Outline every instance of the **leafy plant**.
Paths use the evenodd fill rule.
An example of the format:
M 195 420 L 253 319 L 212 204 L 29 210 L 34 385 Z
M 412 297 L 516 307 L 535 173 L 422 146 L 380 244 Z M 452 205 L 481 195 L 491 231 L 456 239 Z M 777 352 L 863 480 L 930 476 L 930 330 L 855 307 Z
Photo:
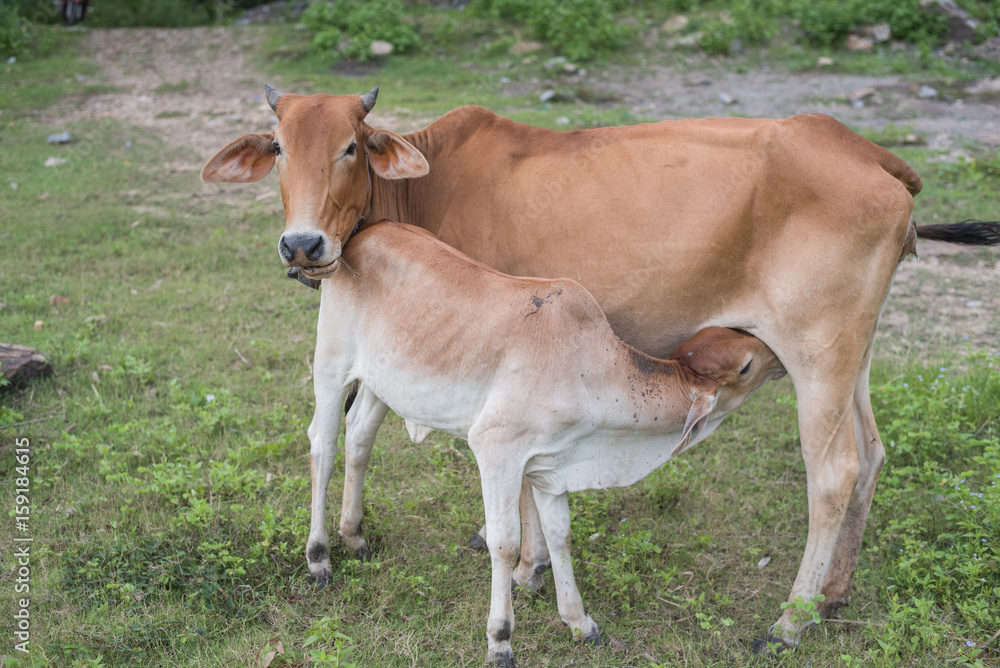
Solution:
M 406 53 L 420 46 L 422 41 L 416 30 L 404 20 L 405 7 L 400 0 L 343 0 L 336 2 L 321 0 L 311 4 L 302 17 L 303 23 L 315 33 L 311 46 L 312 50 L 337 57 L 344 56 L 364 61 L 372 59 L 374 55 L 370 47 L 374 40 L 382 40 L 393 44 L 393 53 Z

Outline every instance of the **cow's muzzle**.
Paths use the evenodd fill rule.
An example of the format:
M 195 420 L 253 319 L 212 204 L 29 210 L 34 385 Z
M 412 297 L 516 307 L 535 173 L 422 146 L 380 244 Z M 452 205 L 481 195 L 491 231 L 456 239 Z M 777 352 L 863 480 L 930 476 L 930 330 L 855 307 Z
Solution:
M 279 254 L 283 262 L 288 266 L 316 266 L 329 263 L 322 261 L 327 252 L 327 240 L 324 234 L 315 232 L 282 233 L 279 242 Z M 331 260 L 336 258 L 327 258 Z

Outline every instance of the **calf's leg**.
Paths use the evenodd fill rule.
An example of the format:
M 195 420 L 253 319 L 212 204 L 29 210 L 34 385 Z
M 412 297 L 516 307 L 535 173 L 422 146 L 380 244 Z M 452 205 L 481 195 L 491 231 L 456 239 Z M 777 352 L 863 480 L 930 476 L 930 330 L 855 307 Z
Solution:
M 388 407 L 363 383 L 347 415 L 345 439 L 345 476 L 339 533 L 346 547 L 360 559 L 367 560 L 371 555 L 360 529 L 362 518 L 362 499 L 364 479 L 377 433 L 388 412 Z
M 342 407 L 348 386 L 338 375 L 331 373 L 322 373 L 317 362 L 314 383 L 316 406 L 313 419 L 308 430 L 310 442 L 310 460 L 312 491 L 311 518 L 310 532 L 306 548 L 307 561 L 310 573 L 320 587 L 326 587 L 332 576 L 328 536 L 325 517 L 327 488 L 336 459 Z
M 521 549 L 518 564 L 513 573 L 512 586 L 526 588 L 538 593 L 544 583 L 543 573 L 550 567 L 549 551 L 541 527 L 532 488 L 527 480 L 523 480 L 519 503 L 521 522 Z M 470 540 L 470 548 L 487 550 L 487 530 L 485 526 Z
M 570 549 L 571 541 L 570 516 L 567 493 L 554 495 L 533 488 L 534 495 L 544 535 L 549 548 L 560 616 L 564 623 L 571 629 L 573 636 L 593 645 L 601 645 L 601 637 L 596 623 L 585 613 L 581 597 L 576 584 L 572 566 Z
M 519 517 L 517 499 L 521 481 L 521 471 L 513 470 L 509 462 L 485 461 L 476 454 L 480 470 L 487 529 L 487 537 L 491 560 L 491 597 L 487 628 L 487 662 L 497 666 L 510 667 L 515 666 L 510 641 L 514 625 L 511 584 L 512 571 L 519 549 Z

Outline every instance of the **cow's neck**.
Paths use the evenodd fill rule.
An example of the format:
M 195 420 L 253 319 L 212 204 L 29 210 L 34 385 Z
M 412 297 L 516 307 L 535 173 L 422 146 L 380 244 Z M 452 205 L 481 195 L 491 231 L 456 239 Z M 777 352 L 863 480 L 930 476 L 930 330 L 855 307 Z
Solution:
M 499 117 L 482 107 L 461 107 L 446 114 L 422 130 L 403 136 L 424 155 L 430 166 L 430 174 L 417 179 L 388 180 L 371 173 L 372 193 L 368 221 L 388 219 L 421 227 L 437 235 L 451 203 L 446 199 L 453 193 L 459 197 L 462 193 L 455 188 L 456 179 L 465 176 L 464 187 L 474 189 L 477 185 L 468 183 L 468 172 L 461 169 L 460 161 L 452 160 L 451 156 L 485 126 L 495 123 Z

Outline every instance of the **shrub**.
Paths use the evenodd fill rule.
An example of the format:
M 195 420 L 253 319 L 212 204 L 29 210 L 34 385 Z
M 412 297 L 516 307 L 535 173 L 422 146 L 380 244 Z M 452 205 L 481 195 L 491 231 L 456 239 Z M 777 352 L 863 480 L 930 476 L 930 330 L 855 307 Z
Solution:
M 478 5 L 479 10 L 489 15 L 528 25 L 537 39 L 550 43 L 557 52 L 571 59 L 579 61 L 591 60 L 602 53 L 613 51 L 622 47 L 632 30 L 626 26 L 615 22 L 614 11 L 620 8 L 619 4 L 610 0 L 479 0 Z
M 405 6 L 398 0 L 341 0 L 335 3 L 321 0 L 312 4 L 303 15 L 303 23 L 315 33 L 311 48 L 321 53 L 351 57 L 364 61 L 373 58 L 370 47 L 373 40 L 383 40 L 393 44 L 395 54 L 411 51 L 420 45 L 422 40 L 414 28 L 404 21 Z M 338 49 L 343 43 L 343 50 Z
M 0 4 L 0 56 L 6 57 L 18 55 L 27 47 L 31 39 L 31 23 L 19 13 L 17 6 Z

